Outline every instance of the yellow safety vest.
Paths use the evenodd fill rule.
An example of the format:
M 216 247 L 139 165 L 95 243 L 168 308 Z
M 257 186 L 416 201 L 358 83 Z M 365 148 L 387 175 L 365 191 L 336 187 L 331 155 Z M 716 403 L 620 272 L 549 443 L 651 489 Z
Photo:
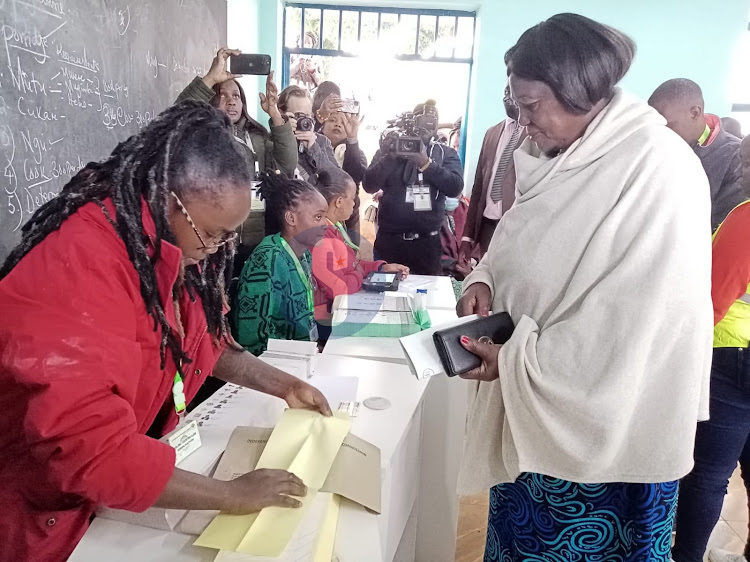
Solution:
M 735 301 L 729 309 L 723 319 L 714 327 L 714 337 L 713 348 L 746 348 L 750 343 L 750 284 L 749 284 L 744 295 Z M 711 237 L 713 241 L 723 225 L 723 221 Z M 735 208 L 732 212 L 741 206 L 750 203 L 750 200 L 742 203 Z

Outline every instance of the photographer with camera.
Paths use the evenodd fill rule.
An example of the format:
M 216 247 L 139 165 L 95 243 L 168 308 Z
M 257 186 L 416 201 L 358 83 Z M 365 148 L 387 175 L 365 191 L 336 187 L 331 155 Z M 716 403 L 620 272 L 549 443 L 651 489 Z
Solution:
M 449 147 L 435 142 L 438 125 L 438 113 L 433 99 L 421 104 L 412 113 L 404 113 L 381 134 L 380 147 L 364 177 L 363 186 L 367 193 L 383 192 L 379 207 L 379 227 L 374 247 L 379 259 L 408 266 L 413 274 L 430 275 L 442 275 L 440 230 L 445 216 L 445 197 L 459 197 L 463 188 L 463 171 L 457 152 Z
M 295 175 L 313 185 L 317 182 L 316 173 L 328 167 L 338 167 L 330 140 L 323 135 L 315 132 L 315 123 L 312 113 L 312 101 L 308 91 L 297 86 L 289 86 L 280 92 L 278 106 L 283 118 L 290 123 L 298 144 L 298 164 Z M 340 104 L 333 104 L 332 110 L 337 111 Z

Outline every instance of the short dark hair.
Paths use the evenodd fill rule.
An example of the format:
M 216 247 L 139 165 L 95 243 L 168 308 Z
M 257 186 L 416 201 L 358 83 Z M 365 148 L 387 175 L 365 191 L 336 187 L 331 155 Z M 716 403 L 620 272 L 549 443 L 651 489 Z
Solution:
M 627 74 L 635 55 L 636 46 L 632 39 L 618 30 L 577 14 L 565 13 L 556 15 L 524 32 L 517 42 L 505 55 L 508 72 L 526 80 L 541 81 L 550 87 L 560 103 L 572 113 L 585 114 L 602 100 L 613 97 L 615 85 Z
M 353 179 L 348 173 L 337 167 L 329 167 L 323 169 L 317 173 L 317 180 L 316 187 L 329 204 L 335 199 L 345 195 L 350 182 L 354 183 Z
M 653 105 L 661 102 L 684 102 L 692 104 L 697 104 L 703 107 L 704 103 L 702 91 L 699 85 L 695 82 L 689 79 L 683 78 L 676 78 L 668 80 L 660 85 L 653 93 L 648 100 L 649 105 Z
M 318 192 L 316 188 L 307 182 L 300 179 L 294 179 L 288 177 L 277 171 L 264 174 L 259 190 L 262 199 L 266 202 L 265 223 L 265 230 L 267 235 L 279 233 L 283 230 L 285 213 L 290 210 L 295 209 L 299 201 L 309 197 Z
M 310 99 L 311 97 L 309 91 L 296 85 L 291 85 L 284 89 L 283 89 L 279 95 L 277 106 L 281 112 L 286 112 L 288 107 L 288 102 L 290 97 L 297 97 Z

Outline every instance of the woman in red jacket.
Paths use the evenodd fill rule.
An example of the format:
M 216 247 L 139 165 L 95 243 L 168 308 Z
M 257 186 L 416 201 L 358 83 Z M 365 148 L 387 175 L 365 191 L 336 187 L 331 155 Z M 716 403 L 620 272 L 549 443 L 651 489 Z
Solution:
M 389 264 L 383 261 L 368 261 L 359 259 L 359 247 L 352 242 L 344 223 L 351 216 L 355 206 L 356 185 L 349 174 L 338 168 L 328 168 L 318 173 L 316 187 L 323 195 L 328 203 L 328 227 L 324 238 L 312 251 L 312 270 L 317 283 L 315 295 L 315 319 L 325 324 L 330 315 L 333 300 L 338 295 L 355 293 L 361 289 L 364 278 L 372 271 L 394 272 L 404 278 L 409 274 L 409 268 L 399 264 Z
M 89 164 L 23 226 L 23 236 L 0 270 L 0 505 L 0 560 L 7 562 L 66 560 L 80 539 L 98 505 L 140 512 L 153 505 L 169 508 L 218 509 L 234 513 L 251 513 L 270 505 L 296 506 L 306 487 L 297 477 L 284 471 L 255 471 L 226 483 L 175 468 L 175 450 L 156 439 L 175 427 L 187 404 L 209 374 L 282 398 L 291 406 L 331 412 L 324 397 L 309 385 L 261 362 L 232 342 L 226 323 L 225 273 L 231 271 L 236 228 L 246 219 L 251 207 L 251 173 L 234 141 L 228 118 L 204 103 L 182 102 L 165 111 L 139 134 L 118 145 L 107 161 Z

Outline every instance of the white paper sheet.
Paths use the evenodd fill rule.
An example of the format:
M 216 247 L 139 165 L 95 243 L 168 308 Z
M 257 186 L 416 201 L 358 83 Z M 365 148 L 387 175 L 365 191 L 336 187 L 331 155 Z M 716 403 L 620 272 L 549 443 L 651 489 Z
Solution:
M 337 411 L 342 402 L 353 402 L 357 401 L 357 395 L 359 380 L 357 377 L 347 376 L 312 376 L 307 382 L 321 391 L 328 401 L 333 411 Z
M 463 324 L 478 318 L 477 314 L 461 318 L 452 322 L 433 327 L 415 334 L 400 338 L 399 341 L 405 353 L 408 364 L 412 372 L 418 379 L 427 378 L 436 375 L 446 373 L 436 349 L 433 339 L 433 335 L 435 331 Z

